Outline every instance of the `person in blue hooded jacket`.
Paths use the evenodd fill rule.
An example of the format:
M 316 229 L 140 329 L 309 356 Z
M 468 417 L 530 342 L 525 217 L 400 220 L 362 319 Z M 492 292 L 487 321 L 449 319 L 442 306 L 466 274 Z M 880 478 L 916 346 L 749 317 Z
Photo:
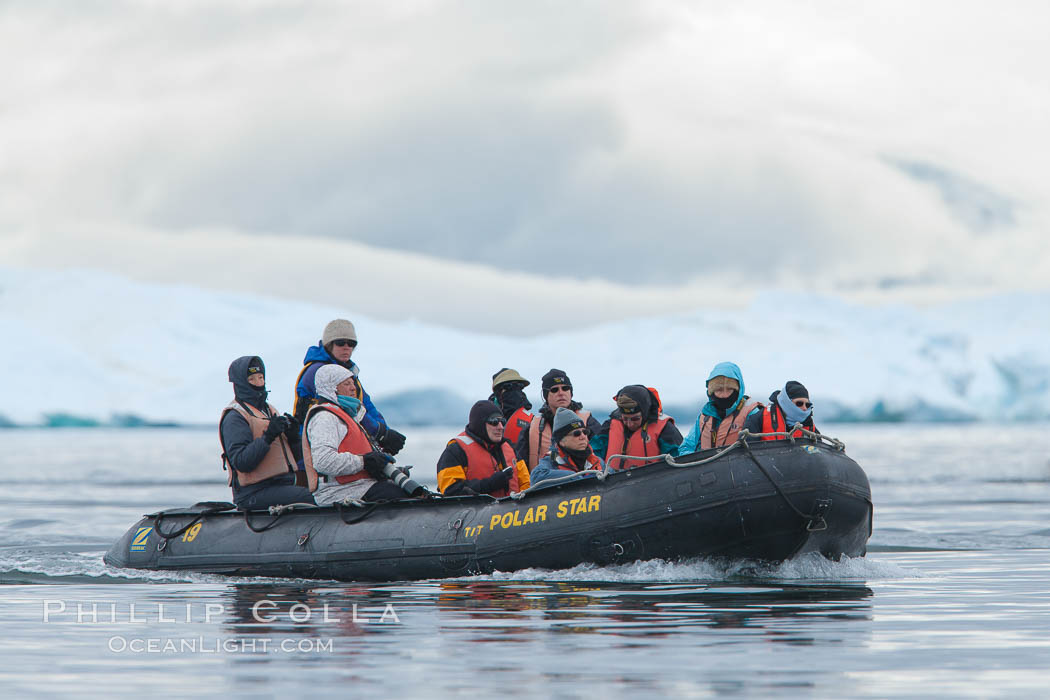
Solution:
M 726 446 L 735 442 L 749 415 L 760 410 L 760 404 L 749 400 L 746 394 L 741 369 L 733 362 L 720 362 L 712 370 L 706 383 L 708 400 L 701 410 L 691 430 L 676 453 L 682 455 L 706 449 Z
M 304 358 L 304 367 L 297 379 L 293 415 L 301 424 L 311 406 L 317 403 L 315 380 L 317 370 L 327 364 L 337 364 L 347 369 L 353 374 L 357 387 L 357 393 L 366 409 L 360 424 L 388 454 L 395 455 L 405 446 L 405 436 L 387 425 L 386 420 L 376 407 L 359 380 L 360 369 L 350 358 L 358 343 L 354 326 L 349 320 L 336 319 L 326 324 L 321 341 L 308 349 Z

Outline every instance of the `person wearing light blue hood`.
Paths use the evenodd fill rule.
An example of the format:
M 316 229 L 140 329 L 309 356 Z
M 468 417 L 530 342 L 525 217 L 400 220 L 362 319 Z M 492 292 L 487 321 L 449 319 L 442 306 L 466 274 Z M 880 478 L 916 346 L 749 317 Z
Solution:
M 812 432 L 819 433 L 813 422 L 813 404 L 810 399 L 808 389 L 798 381 L 791 380 L 785 383 L 783 390 L 775 390 L 769 397 L 770 402 L 768 406 L 763 406 L 761 411 L 748 417 L 745 426 L 751 433 L 770 433 L 783 432 L 799 423 L 804 429 Z M 776 440 L 787 439 L 781 435 L 761 438 L 765 440 Z M 802 437 L 803 433 L 797 430 L 793 432 L 792 437 Z
M 684 455 L 701 450 L 727 446 L 735 442 L 749 415 L 759 413 L 760 403 L 750 401 L 746 394 L 741 369 L 733 362 L 720 362 L 712 370 L 706 383 L 708 400 L 699 413 L 692 429 L 678 450 L 676 454 Z

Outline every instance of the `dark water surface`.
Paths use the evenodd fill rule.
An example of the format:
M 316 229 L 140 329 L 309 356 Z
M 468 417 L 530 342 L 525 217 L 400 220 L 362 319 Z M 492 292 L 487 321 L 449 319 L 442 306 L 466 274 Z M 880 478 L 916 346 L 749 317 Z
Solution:
M 807 558 L 774 568 L 745 563 L 654 562 L 553 572 L 532 570 L 461 579 L 362 585 L 325 581 L 250 579 L 109 569 L 100 560 L 105 549 L 145 512 L 205 500 L 228 500 L 211 430 L 9 430 L 0 468 L 6 487 L 0 499 L 0 687 L 4 696 L 158 696 L 225 695 L 267 697 L 332 694 L 400 696 L 493 695 L 571 697 L 736 696 L 759 697 L 1046 697 L 1050 674 L 1050 425 L 1016 426 L 828 426 L 870 476 L 875 500 L 875 528 L 867 558 L 837 562 Z M 403 460 L 433 483 L 433 463 L 453 429 L 411 432 Z

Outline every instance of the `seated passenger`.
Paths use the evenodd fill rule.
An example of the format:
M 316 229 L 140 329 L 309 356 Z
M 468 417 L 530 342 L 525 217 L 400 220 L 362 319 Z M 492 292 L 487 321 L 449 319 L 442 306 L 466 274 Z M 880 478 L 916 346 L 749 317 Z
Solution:
M 488 494 L 496 498 L 529 488 L 529 474 L 523 462 L 517 459 L 510 444 L 504 437 L 505 417 L 493 401 L 476 401 L 469 414 L 468 423 L 463 432 L 449 441 L 437 464 L 438 489 L 445 496 Z
M 580 403 L 573 400 L 573 387 L 566 373 L 558 369 L 552 369 L 542 377 L 541 387 L 544 404 L 528 426 L 523 429 L 515 445 L 515 451 L 518 458 L 525 461 L 530 471 L 535 468 L 542 457 L 548 452 L 551 442 L 551 432 L 554 415 L 558 408 L 566 408 L 576 413 L 584 422 L 592 435 L 602 427 L 589 411 L 584 411 Z
M 233 361 L 229 368 L 228 377 L 234 388 L 234 400 L 224 408 L 220 418 L 219 435 L 223 451 L 223 464 L 229 471 L 228 482 L 231 487 L 235 504 L 242 510 L 263 509 L 273 506 L 295 503 L 315 503 L 309 489 L 308 472 L 300 471 L 296 458 L 299 448 L 298 424 L 289 415 L 279 415 L 276 409 L 266 401 L 265 370 L 262 360 L 256 356 L 243 356 Z
M 799 423 L 807 430 L 819 433 L 813 422 L 813 405 L 810 400 L 808 391 L 804 385 L 793 380 L 786 383 L 783 390 L 776 390 L 769 397 L 770 402 L 768 406 L 761 406 L 759 412 L 748 416 L 745 426 L 751 433 L 764 433 L 783 432 Z M 795 430 L 791 437 L 803 437 L 802 431 Z M 761 438 L 765 440 L 775 440 L 786 439 L 779 436 Z
M 706 384 L 708 400 L 700 412 L 692 429 L 676 453 L 683 455 L 705 449 L 726 446 L 735 442 L 749 415 L 759 410 L 759 403 L 750 401 L 748 396 L 744 394 L 744 384 L 740 368 L 732 362 L 721 362 L 716 365 L 710 374 Z
M 683 439 L 672 417 L 662 413 L 658 396 L 651 390 L 641 385 L 629 385 L 622 388 L 615 398 L 617 407 L 602 426 L 600 433 L 592 438 L 591 445 L 596 455 L 605 460 L 610 469 L 619 470 L 641 465 L 660 455 L 671 453 L 682 443 Z M 609 455 L 626 455 L 641 457 L 641 459 L 626 459 Z
M 392 455 L 396 454 L 404 447 L 405 436 L 387 425 L 386 420 L 375 406 L 358 378 L 360 371 L 359 366 L 350 359 L 358 343 L 355 328 L 349 320 L 336 319 L 326 324 L 321 341 L 308 349 L 304 358 L 304 367 L 297 378 L 293 413 L 296 419 L 305 423 L 306 412 L 317 401 L 315 374 L 323 365 L 334 364 L 347 368 L 353 375 L 357 384 L 357 396 L 366 407 L 366 413 L 361 422 L 362 427 L 375 439 L 383 450 Z
M 533 417 L 529 410 L 533 407 L 523 390 L 530 384 L 515 369 L 503 368 L 493 376 L 492 393 L 489 399 L 499 407 L 507 421 L 504 436 L 512 445 L 516 444 L 522 430 L 529 425 Z
M 590 431 L 581 416 L 563 407 L 558 409 L 553 422 L 552 438 L 553 442 L 550 452 L 543 457 L 531 474 L 532 485 L 537 485 L 546 480 L 555 479 L 586 470 L 603 470 L 604 466 L 602 460 L 594 454 L 589 444 Z M 585 478 L 592 475 L 579 475 L 574 478 Z
M 305 439 L 304 460 L 307 466 L 312 467 L 324 481 L 316 492 L 317 503 L 330 504 L 349 498 L 367 501 L 393 500 L 406 498 L 407 494 L 387 478 L 383 470 L 393 459 L 379 450 L 359 423 L 366 410 L 358 395 L 359 386 L 350 370 L 336 364 L 328 364 L 319 368 L 314 378 L 318 402 L 311 406 L 305 417 L 303 433 Z

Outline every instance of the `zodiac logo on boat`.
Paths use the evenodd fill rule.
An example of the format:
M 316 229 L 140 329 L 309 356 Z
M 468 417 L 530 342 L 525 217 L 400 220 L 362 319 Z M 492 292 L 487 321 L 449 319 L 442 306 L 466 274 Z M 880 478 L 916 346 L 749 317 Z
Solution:
M 130 544 L 130 551 L 145 551 L 146 547 L 146 543 L 153 529 L 152 527 L 142 527 L 137 530 Z

